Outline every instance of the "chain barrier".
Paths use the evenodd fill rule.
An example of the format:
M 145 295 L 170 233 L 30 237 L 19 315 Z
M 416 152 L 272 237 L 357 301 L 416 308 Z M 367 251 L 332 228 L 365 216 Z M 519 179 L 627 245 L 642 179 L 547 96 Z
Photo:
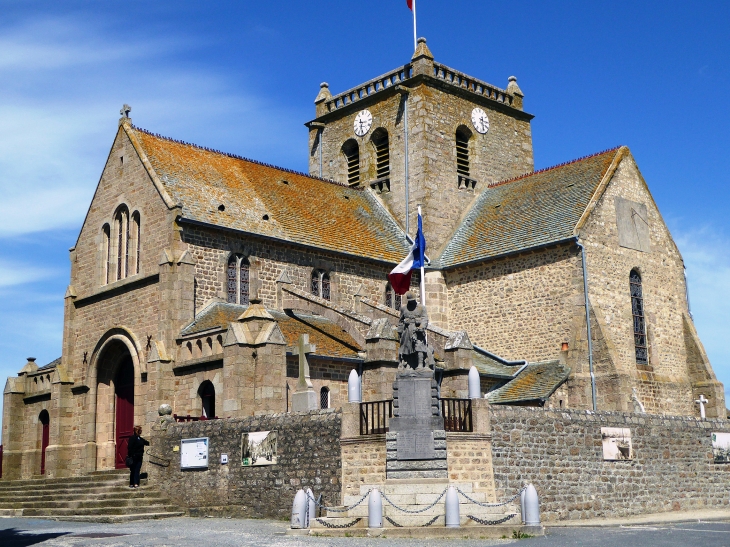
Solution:
M 437 515 L 427 522 L 427 523 L 420 525 L 420 527 L 426 527 L 430 526 L 436 522 L 442 515 Z M 395 527 L 403 527 L 403 525 L 399 524 L 391 518 L 387 516 L 383 516 L 389 523 Z
M 368 490 L 356 503 L 348 507 L 340 509 L 341 508 L 328 507 L 322 504 L 317 500 L 313 499 L 305 490 L 305 494 L 307 498 L 315 503 L 319 507 L 329 512 L 343 513 L 348 511 L 360 505 L 368 496 L 372 490 Z M 321 494 L 320 497 L 321 500 Z
M 473 499 L 466 494 L 460 489 L 456 487 L 457 492 L 470 502 L 483 507 L 497 507 L 506 505 L 512 502 L 520 496 L 523 491 L 528 487 L 524 486 L 511 498 L 503 502 L 495 503 L 489 503 L 479 502 Z
M 392 506 L 398 510 L 407 513 L 412 514 L 416 514 L 424 512 L 434 507 L 441 499 L 446 493 L 448 489 L 444 489 L 444 490 L 436 499 L 432 504 L 424 508 L 417 510 L 410 510 L 402 508 L 398 506 L 389 499 L 384 492 L 381 492 L 382 497 Z
M 472 515 L 467 515 L 468 518 L 480 524 L 485 525 L 498 525 L 508 521 L 516 516 L 516 512 L 515 514 L 511 514 L 504 517 L 504 518 L 492 521 L 484 519 L 481 519 Z
M 354 526 L 363 519 L 361 518 L 355 518 L 352 522 L 345 524 L 339 525 L 330 523 L 323 519 L 317 518 L 315 520 L 322 525 L 327 528 L 336 529 L 340 529 L 349 528 Z

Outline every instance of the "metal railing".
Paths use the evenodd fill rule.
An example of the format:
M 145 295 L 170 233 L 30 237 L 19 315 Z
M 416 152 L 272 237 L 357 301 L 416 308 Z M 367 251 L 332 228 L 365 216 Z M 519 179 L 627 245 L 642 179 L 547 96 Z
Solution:
M 444 429 L 448 432 L 473 432 L 472 407 L 472 403 L 471 399 L 441 398 L 441 409 L 444 420 Z
M 389 419 L 393 417 L 393 411 L 392 400 L 381 400 L 383 401 L 360 402 L 360 435 L 365 435 L 382 434 L 389 431 Z
M 214 417 L 196 416 L 187 415 L 185 416 L 181 415 L 173 414 L 173 417 L 176 422 L 190 422 L 201 421 L 216 420 L 220 418 L 216 416 Z

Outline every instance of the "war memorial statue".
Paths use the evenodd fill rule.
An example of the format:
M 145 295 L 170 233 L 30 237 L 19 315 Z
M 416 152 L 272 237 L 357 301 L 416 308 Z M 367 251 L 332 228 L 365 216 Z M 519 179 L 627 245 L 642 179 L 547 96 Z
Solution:
M 397 329 L 400 338 L 398 371 L 402 371 L 409 367 L 415 369 L 434 368 L 435 364 L 433 348 L 427 344 L 426 330 L 429 323 L 426 307 L 418 303 L 413 292 L 409 291 L 406 295 L 406 303 L 401 306 L 399 323 Z

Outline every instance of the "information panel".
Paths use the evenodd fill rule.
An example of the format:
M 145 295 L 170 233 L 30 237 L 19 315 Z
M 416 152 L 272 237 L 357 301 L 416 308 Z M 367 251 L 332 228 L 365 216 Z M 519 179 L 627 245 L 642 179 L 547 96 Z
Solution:
M 180 446 L 180 455 L 181 469 L 199 469 L 208 467 L 208 437 L 202 438 L 182 439 Z

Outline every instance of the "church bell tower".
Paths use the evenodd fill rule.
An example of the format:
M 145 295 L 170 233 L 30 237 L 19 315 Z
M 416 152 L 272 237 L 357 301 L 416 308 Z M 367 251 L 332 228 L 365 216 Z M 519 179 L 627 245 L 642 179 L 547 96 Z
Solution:
M 435 62 L 424 38 L 420 38 L 410 63 L 334 96 L 324 82 L 315 100 L 316 118 L 306 124 L 309 129 L 309 170 L 311 175 L 333 180 L 376 193 L 398 222 L 413 236 L 416 228 L 417 204 L 422 205 L 425 233 L 429 246 L 429 254 L 435 255 L 456 227 L 462 216 L 481 192 L 487 191 L 490 184 L 533 171 L 534 166 L 530 122 L 533 116 L 523 111 L 523 95 L 514 77 L 510 77 L 507 89 L 502 89 Z

